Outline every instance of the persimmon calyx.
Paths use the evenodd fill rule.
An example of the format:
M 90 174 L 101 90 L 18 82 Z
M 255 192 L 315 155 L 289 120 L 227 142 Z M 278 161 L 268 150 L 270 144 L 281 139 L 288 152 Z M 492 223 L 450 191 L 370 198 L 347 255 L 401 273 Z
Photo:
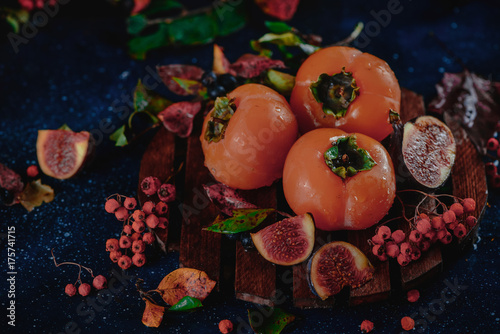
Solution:
M 234 103 L 234 99 L 230 99 L 226 97 L 218 97 L 215 102 L 213 110 L 211 112 L 210 118 L 208 122 L 207 127 L 204 138 L 209 142 L 217 142 L 224 138 L 224 135 L 230 119 L 234 113 L 236 109 L 236 105 Z
M 355 99 L 359 93 L 359 88 L 356 84 L 356 82 L 352 75 L 352 72 L 346 72 L 344 67 L 341 72 L 333 75 L 329 75 L 325 73 L 321 74 L 316 82 L 312 83 L 310 87 L 312 93 L 317 102 L 322 103 L 323 112 L 327 115 L 335 116 L 337 119 L 345 116 L 349 105 Z
M 332 147 L 327 150 L 324 154 L 325 163 L 334 173 L 343 179 L 356 175 L 358 172 L 370 170 L 376 163 L 369 153 L 369 152 L 362 148 L 359 148 L 357 144 L 357 140 L 355 135 L 350 135 L 348 136 L 339 138 L 336 142 L 332 143 Z

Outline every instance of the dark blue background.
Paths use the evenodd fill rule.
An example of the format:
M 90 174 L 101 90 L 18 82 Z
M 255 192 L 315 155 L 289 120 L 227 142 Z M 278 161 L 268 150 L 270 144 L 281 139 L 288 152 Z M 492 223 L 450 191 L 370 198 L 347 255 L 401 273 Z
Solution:
M 144 304 L 135 290 L 134 279 L 115 286 L 124 288 L 115 294 L 109 304 L 92 315 L 86 308 L 79 310 L 89 298 L 67 297 L 63 291 L 65 285 L 76 280 L 77 268 L 70 266 L 55 268 L 49 251 L 53 247 L 58 260 L 80 262 L 109 277 L 113 267 L 104 248 L 105 239 L 118 235 L 121 225 L 103 210 L 104 198 L 113 193 L 136 195 L 140 160 L 151 135 L 124 149 L 114 147 L 106 137 L 98 146 L 93 163 L 75 178 L 65 181 L 44 177 L 43 181 L 55 189 L 55 200 L 28 213 L 20 206 L 0 208 L 0 233 L 6 233 L 9 226 L 16 227 L 16 328 L 6 328 L 11 333 L 61 333 L 72 322 L 84 333 L 166 332 L 171 333 L 218 333 L 217 323 L 226 317 L 238 325 L 239 318 L 246 322 L 246 310 L 250 304 L 215 294 L 206 300 L 204 309 L 192 313 L 166 316 L 160 329 L 148 329 L 140 323 Z M 0 162 L 20 172 L 37 163 L 35 146 L 38 129 L 54 129 L 66 123 L 76 131 L 98 129 L 101 120 L 109 120 L 115 128 L 124 123 L 111 108 L 126 105 L 121 96 L 130 94 L 138 79 L 148 75 L 147 68 L 160 64 L 181 63 L 196 64 L 209 70 L 212 60 L 212 45 L 154 51 L 144 62 L 130 59 L 124 47 L 126 36 L 124 20 L 103 2 L 72 0 L 16 53 L 6 39 L 0 46 Z M 420 1 L 401 0 L 402 10 L 361 49 L 386 60 L 394 71 L 402 86 L 423 94 L 427 102 L 435 95 L 434 85 L 441 79 L 443 72 L 459 72 L 463 69 L 429 34 L 432 30 L 471 70 L 485 77 L 500 81 L 500 5 L 494 1 L 462 1 L 454 7 L 446 1 Z M 446 266 L 444 271 L 433 283 L 421 288 L 421 300 L 411 305 L 397 292 L 392 299 L 381 303 L 350 308 L 342 306 L 324 310 L 289 310 L 300 317 L 289 331 L 296 333 L 358 333 L 361 321 L 368 318 L 375 323 L 376 332 L 396 333 L 401 331 L 400 318 L 435 305 L 447 283 L 455 281 L 465 289 L 425 326 L 425 332 L 436 333 L 495 332 L 500 323 L 498 269 L 498 220 L 500 195 L 490 190 L 489 206 L 481 223 L 478 243 L 458 260 Z M 387 9 L 388 1 L 335 1 L 303 0 L 291 24 L 304 32 L 321 34 L 328 45 L 349 35 L 356 22 L 376 22 L 371 12 Z M 250 52 L 248 41 L 264 34 L 263 16 L 253 8 L 251 24 L 236 34 L 216 40 L 225 49 L 231 62 L 244 52 Z M 129 270 L 126 274 L 145 279 L 147 288 L 155 288 L 162 277 L 178 266 L 178 254 L 171 253 L 140 269 Z M 2 332 L 6 325 L 7 259 L 6 244 L 2 240 L 0 285 Z M 160 85 L 157 91 L 167 93 Z M 421 314 L 414 319 L 425 319 Z

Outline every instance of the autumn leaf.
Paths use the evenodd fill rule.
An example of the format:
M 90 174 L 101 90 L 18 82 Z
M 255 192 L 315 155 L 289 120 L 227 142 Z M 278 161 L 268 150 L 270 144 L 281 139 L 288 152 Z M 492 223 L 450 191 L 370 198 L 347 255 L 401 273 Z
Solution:
M 24 190 L 19 196 L 19 201 L 22 206 L 29 211 L 32 211 L 34 207 L 40 206 L 43 202 L 50 203 L 54 198 L 54 193 L 53 189 L 49 186 L 42 184 L 40 179 L 28 183 Z
M 213 55 L 213 63 L 212 70 L 215 74 L 219 75 L 224 74 L 229 72 L 230 68 L 230 63 L 226 57 L 225 56 L 222 48 L 216 44 L 214 44 Z
M 182 268 L 175 270 L 164 277 L 156 290 L 167 304 L 174 305 L 182 299 L 183 297 L 188 296 L 195 298 L 202 301 L 210 294 L 216 283 L 215 281 L 211 280 L 205 272 L 196 269 L 188 268 Z
M 237 61 L 230 65 L 230 70 L 235 72 L 239 76 L 245 78 L 251 78 L 259 76 L 263 72 L 271 68 L 285 68 L 283 61 L 270 59 L 264 56 L 249 54 L 243 54 Z
M 176 134 L 182 138 L 188 137 L 192 131 L 194 118 L 197 113 L 201 110 L 201 102 L 179 102 L 171 105 L 165 109 L 165 110 L 158 114 L 158 118 L 162 121 L 166 129 Z
M 258 310 L 248 310 L 248 315 L 250 324 L 255 333 L 260 334 L 279 334 L 290 323 L 295 320 L 295 316 L 286 312 L 279 308 L 273 308 L 263 307 Z
M 145 309 L 143 313 L 142 322 L 145 325 L 149 327 L 155 327 L 155 328 L 159 327 L 162 321 L 164 315 L 165 309 L 165 307 L 157 305 L 146 299 L 144 299 L 146 303 Z
M 263 12 L 269 15 L 277 18 L 281 20 L 290 20 L 294 15 L 297 9 L 300 0 L 255 0 L 256 4 L 260 7 Z
M 221 183 L 215 183 L 210 185 L 203 185 L 204 190 L 211 201 L 224 213 L 229 216 L 231 216 L 234 209 L 253 209 L 257 208 L 255 205 L 248 202 L 240 195 L 238 194 L 236 189 L 231 188 Z
M 24 184 L 21 178 L 21 176 L 6 166 L 0 163 L 0 187 L 8 191 L 11 197 L 8 201 L 10 203 L 3 203 L 9 205 L 17 203 L 17 199 L 18 195 L 22 192 L 24 188 Z
M 267 217 L 270 213 L 275 212 L 275 209 L 269 208 L 267 209 L 236 209 L 232 210 L 232 217 L 225 219 L 219 215 L 212 224 L 204 229 L 209 231 L 214 232 L 226 234 L 233 234 L 248 231 L 253 229 L 261 224 Z
M 178 82 L 179 80 L 175 81 L 174 78 L 181 79 L 185 79 L 191 81 L 195 81 L 199 82 L 204 72 L 202 68 L 192 65 L 172 64 L 170 65 L 158 66 L 157 71 L 160 77 L 169 90 L 178 95 L 192 95 L 191 93 L 186 91 Z

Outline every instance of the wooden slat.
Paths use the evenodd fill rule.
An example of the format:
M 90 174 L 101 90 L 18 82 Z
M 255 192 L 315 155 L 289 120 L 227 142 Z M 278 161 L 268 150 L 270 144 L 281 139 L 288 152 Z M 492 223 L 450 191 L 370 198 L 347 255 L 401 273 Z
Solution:
M 181 267 L 187 267 L 194 268 L 205 271 L 211 279 L 218 281 L 220 276 L 221 240 L 220 234 L 202 230 L 202 228 L 211 224 L 215 218 L 218 212 L 215 206 L 210 202 L 203 189 L 203 184 L 214 182 L 208 170 L 204 165 L 204 157 L 199 138 L 196 134 L 200 132 L 201 122 L 201 118 L 197 118 L 195 122 L 195 130 L 192 135 L 188 138 L 185 176 L 185 190 L 184 199 L 181 211 L 183 218 L 183 224 L 181 230 L 180 251 L 179 260 Z
M 155 176 L 164 181 L 170 177 L 174 171 L 175 136 L 163 127 L 159 129 L 148 146 L 142 158 L 139 173 L 138 192 L 137 190 L 139 202 L 141 204 L 151 199 L 157 203 L 159 198 L 155 195 L 150 198 L 141 191 L 140 185 L 142 180 L 146 177 L 151 176 Z M 157 228 L 154 231 L 159 239 L 160 246 L 164 252 L 167 252 L 168 229 L 161 229 Z
M 267 261 L 255 250 L 246 251 L 238 241 L 236 248 L 235 279 L 235 290 L 236 298 L 247 301 L 270 306 L 274 306 L 276 291 L 276 269 L 275 265 Z M 277 203 L 276 198 L 276 185 L 262 188 L 251 191 L 241 191 L 240 193 L 245 199 L 261 208 L 276 208 Z M 274 216 L 268 218 L 272 223 L 276 220 Z

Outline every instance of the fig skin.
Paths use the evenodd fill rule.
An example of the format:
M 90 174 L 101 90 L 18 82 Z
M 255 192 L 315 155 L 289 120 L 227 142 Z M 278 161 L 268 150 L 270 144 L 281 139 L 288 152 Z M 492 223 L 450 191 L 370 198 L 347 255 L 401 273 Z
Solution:
M 89 132 L 84 131 L 77 133 L 70 130 L 65 130 L 59 129 L 57 130 L 39 130 L 36 146 L 38 162 L 43 173 L 57 179 L 67 179 L 72 177 L 80 171 L 87 159 L 91 154 L 93 146 L 93 142 L 92 137 Z
M 308 213 L 294 217 L 285 219 L 265 228 L 256 233 L 250 234 L 254 244 L 259 253 L 267 260 L 275 264 L 286 266 L 294 265 L 305 261 L 311 254 L 314 246 L 315 234 L 315 226 L 312 216 Z
M 405 166 L 414 181 L 423 186 L 430 189 L 435 189 L 439 187 L 446 181 L 450 174 L 455 160 L 456 150 L 456 145 L 455 140 L 451 131 L 445 124 L 436 118 L 431 116 L 420 116 L 412 122 L 407 122 L 404 126 L 402 144 L 402 155 Z
M 311 258 L 308 264 L 308 280 L 311 291 L 323 300 L 340 292 L 346 285 L 352 288 L 356 288 L 364 284 L 372 278 L 374 273 L 374 268 L 366 256 L 355 246 L 346 242 L 337 241 L 326 244 L 319 249 Z

